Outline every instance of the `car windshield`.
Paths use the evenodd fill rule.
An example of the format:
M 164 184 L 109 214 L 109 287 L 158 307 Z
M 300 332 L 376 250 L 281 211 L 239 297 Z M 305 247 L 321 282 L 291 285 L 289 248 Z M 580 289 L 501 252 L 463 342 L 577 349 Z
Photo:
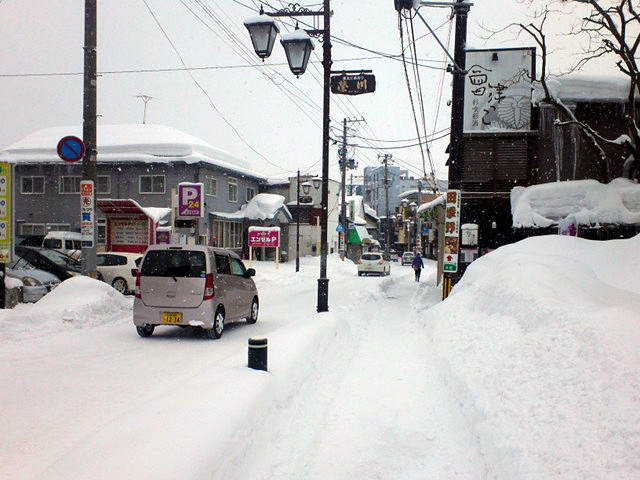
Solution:
M 153 250 L 148 252 L 142 264 L 140 272 L 140 276 L 171 277 L 204 277 L 206 274 L 206 264 L 205 253 L 201 251 L 177 250 Z
M 18 259 L 11 262 L 6 266 L 11 269 L 15 269 L 32 270 L 36 268 L 33 265 L 23 258 Z
M 75 259 L 67 255 L 55 250 L 43 249 L 38 252 L 58 265 L 65 267 L 68 266 L 78 266 L 79 262 Z
M 361 260 L 377 260 L 381 259 L 381 255 L 379 254 L 369 253 L 367 254 L 363 254 L 361 258 L 363 259 Z

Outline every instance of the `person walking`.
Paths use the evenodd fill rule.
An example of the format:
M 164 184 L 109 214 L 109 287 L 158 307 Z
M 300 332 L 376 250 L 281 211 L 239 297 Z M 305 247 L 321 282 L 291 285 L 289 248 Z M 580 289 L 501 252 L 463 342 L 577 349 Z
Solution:
M 421 270 L 424 266 L 421 256 L 418 252 L 414 257 L 414 258 L 412 262 L 412 268 L 414 269 L 415 277 L 415 281 L 418 282 L 420 281 Z

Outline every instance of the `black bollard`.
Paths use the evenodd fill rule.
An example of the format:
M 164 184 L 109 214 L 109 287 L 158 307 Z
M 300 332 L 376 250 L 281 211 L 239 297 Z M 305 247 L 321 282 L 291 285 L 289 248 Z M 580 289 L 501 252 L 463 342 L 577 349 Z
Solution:
M 250 338 L 248 341 L 248 367 L 254 369 L 267 371 L 267 351 L 268 343 L 266 338 Z

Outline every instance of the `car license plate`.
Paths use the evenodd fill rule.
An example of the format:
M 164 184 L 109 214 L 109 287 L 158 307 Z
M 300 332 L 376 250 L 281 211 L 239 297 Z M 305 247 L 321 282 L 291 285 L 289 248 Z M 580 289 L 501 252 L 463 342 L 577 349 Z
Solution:
M 162 323 L 171 324 L 180 324 L 182 321 L 182 314 L 180 313 L 168 312 L 164 312 L 162 315 Z

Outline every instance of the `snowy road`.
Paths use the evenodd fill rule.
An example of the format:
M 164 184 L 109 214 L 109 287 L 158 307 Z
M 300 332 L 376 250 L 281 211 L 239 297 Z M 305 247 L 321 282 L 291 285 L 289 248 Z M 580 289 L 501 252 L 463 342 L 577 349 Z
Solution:
M 38 303 L 0 312 L 0 479 L 87 480 L 383 479 L 612 480 L 640 478 L 640 397 L 640 328 L 640 238 L 600 242 L 562 236 L 535 237 L 495 251 L 475 261 L 444 303 L 433 281 L 435 265 L 428 263 L 421 284 L 413 281 L 411 268 L 393 264 L 391 277 L 357 277 L 354 264 L 329 256 L 329 312 L 316 313 L 318 259 L 304 258 L 297 274 L 292 264 L 255 263 L 262 310 L 257 324 L 230 326 L 220 340 L 210 341 L 193 331 L 168 327 L 145 339 L 137 337 L 131 321 L 131 301 L 103 283 L 82 276 L 68 280 Z M 269 338 L 269 372 L 247 369 L 247 339 L 255 335 Z
M 69 325 L 27 331 L 5 342 L 0 356 L 2 391 L 0 477 L 9 479 L 102 478 L 422 478 L 426 469 L 437 473 L 438 478 L 472 477 L 474 458 L 471 439 L 443 385 L 429 347 L 429 333 L 414 308 L 425 309 L 439 300 L 439 288 L 426 286 L 433 281 L 433 265 L 429 265 L 422 283 L 414 283 L 410 268 L 394 264 L 391 277 L 357 277 L 352 263 L 331 263 L 330 313 L 315 313 L 317 271 L 310 258 L 297 275 L 291 265 L 257 264 L 262 303 L 260 322 L 254 326 L 230 326 L 220 341 L 210 342 L 190 330 L 158 329 L 151 339 L 138 339 L 127 315 L 112 322 L 79 328 L 87 311 Z M 270 342 L 270 373 L 245 369 L 247 336 L 267 336 Z
M 440 290 L 431 285 L 432 275 L 418 284 L 413 282 L 409 267 L 395 267 L 394 276 L 382 280 L 362 279 L 380 284 L 382 296 L 366 295 L 363 302 L 339 314 L 348 317 L 353 338 L 348 347 L 337 352 L 293 401 L 293 405 L 283 409 L 278 417 L 271 419 L 269 433 L 260 449 L 252 452 L 248 468 L 238 473 L 237 478 L 286 479 L 361 479 L 384 478 L 418 479 L 431 478 L 481 478 L 482 472 L 477 470 L 478 458 L 471 436 L 442 379 L 430 345 L 429 330 L 424 328 L 424 320 L 416 312 L 439 301 Z

